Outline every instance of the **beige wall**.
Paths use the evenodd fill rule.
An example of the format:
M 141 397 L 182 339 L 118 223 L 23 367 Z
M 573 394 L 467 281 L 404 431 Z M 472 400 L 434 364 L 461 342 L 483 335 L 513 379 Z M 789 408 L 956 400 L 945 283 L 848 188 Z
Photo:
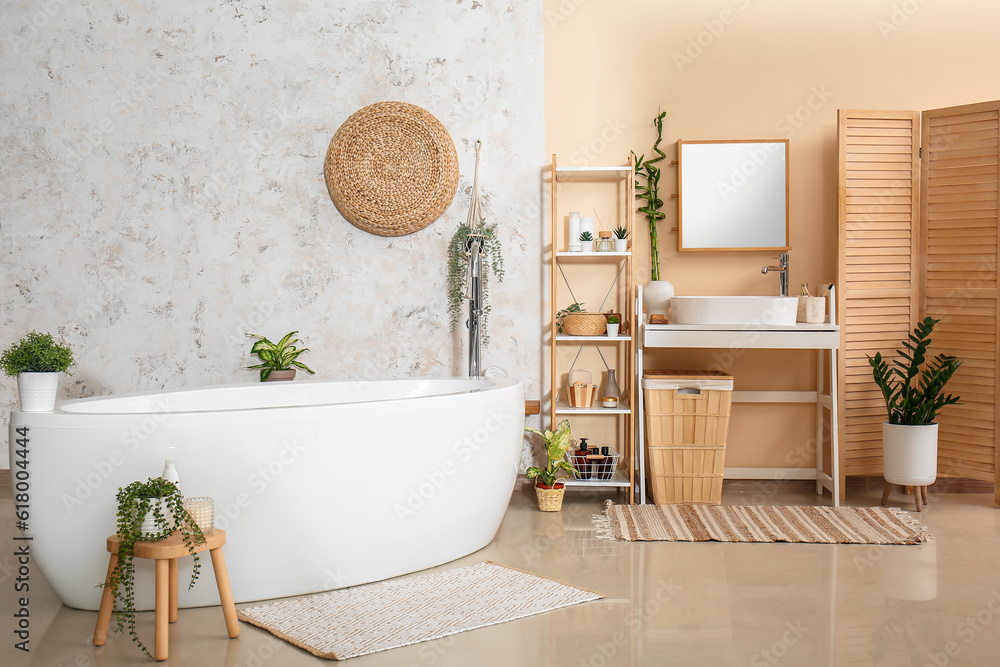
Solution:
M 814 287 L 834 280 L 836 273 L 836 117 L 838 108 L 927 109 L 1000 98 L 1000 42 L 994 33 L 1000 22 L 1000 3 L 984 0 L 845 0 L 838 2 L 723 0 L 545 0 L 546 149 L 558 155 L 560 164 L 616 164 L 626 160 L 630 149 L 648 153 L 655 137 L 651 122 L 658 109 L 666 111 L 663 146 L 670 160 L 676 157 L 676 140 L 778 138 L 790 139 L 791 289 L 804 281 Z M 678 294 L 769 294 L 777 290 L 777 278 L 759 274 L 770 253 L 677 253 L 676 248 L 676 203 L 666 200 L 667 219 L 659 226 L 662 277 L 674 283 Z M 812 409 L 804 406 L 738 406 L 735 411 L 727 465 L 796 467 L 788 453 L 808 450 L 815 422 Z M 808 389 L 814 381 L 813 358 L 809 353 L 748 352 L 730 364 L 738 388 Z M 694 367 L 728 362 L 711 353 L 656 353 L 652 365 Z M 648 234 L 637 233 L 639 283 L 648 279 Z M 675 171 L 667 168 L 665 193 L 676 192 Z

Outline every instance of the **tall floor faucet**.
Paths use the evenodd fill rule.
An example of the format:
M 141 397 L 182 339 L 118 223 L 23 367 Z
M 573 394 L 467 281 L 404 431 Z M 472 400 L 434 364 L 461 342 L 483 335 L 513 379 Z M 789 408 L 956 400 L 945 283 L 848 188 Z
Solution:
M 779 256 L 772 259 L 779 259 L 779 266 L 764 266 L 761 270 L 762 275 L 770 272 L 779 272 L 779 296 L 788 296 L 788 286 L 789 282 L 788 275 L 788 254 L 784 253 Z
M 469 317 L 467 323 L 469 331 L 469 377 L 481 377 L 481 319 L 483 312 L 482 265 L 481 249 L 484 236 L 473 234 L 466 239 L 466 250 L 469 261 L 469 291 L 467 295 L 469 302 Z

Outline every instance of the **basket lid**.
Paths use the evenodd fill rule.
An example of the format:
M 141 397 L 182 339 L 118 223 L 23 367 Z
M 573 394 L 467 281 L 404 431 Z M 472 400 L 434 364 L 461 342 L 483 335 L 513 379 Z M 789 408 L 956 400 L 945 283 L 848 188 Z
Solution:
M 731 375 L 722 371 L 714 370 L 646 370 L 643 374 L 643 379 L 679 379 L 683 380 L 706 379 L 732 379 Z

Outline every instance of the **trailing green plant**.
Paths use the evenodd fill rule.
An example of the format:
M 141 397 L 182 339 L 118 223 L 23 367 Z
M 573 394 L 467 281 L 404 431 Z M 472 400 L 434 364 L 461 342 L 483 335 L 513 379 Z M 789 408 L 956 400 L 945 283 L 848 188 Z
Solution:
M 628 230 L 623 226 L 617 226 L 613 232 L 615 237 L 620 240 L 628 239 L 629 234 Z
M 927 361 L 927 350 L 932 341 L 929 337 L 934 326 L 940 321 L 927 316 L 902 343 L 905 350 L 895 350 L 902 360 L 893 360 L 891 367 L 877 351 L 874 357 L 866 355 L 873 370 L 873 376 L 884 397 L 890 424 L 924 425 L 933 423 L 939 410 L 945 406 L 958 403 L 961 397 L 943 394 L 943 388 L 962 363 L 954 356 L 939 354 L 931 361 Z M 928 366 L 921 369 L 926 360 Z
M 67 346 L 56 343 L 51 334 L 32 331 L 7 349 L 0 356 L 0 367 L 7 376 L 15 376 L 22 373 L 37 372 L 64 372 L 71 375 L 68 369 L 76 364 L 71 349 Z
M 489 288 L 492 273 L 498 282 L 502 282 L 504 275 L 502 248 L 496 232 L 497 224 L 485 225 L 485 219 L 481 219 L 478 225 L 460 224 L 448 247 L 448 307 L 450 318 L 449 332 L 454 332 L 462 318 L 464 309 L 469 300 L 467 293 L 468 265 L 467 243 L 470 236 L 480 236 L 480 253 L 483 258 L 481 279 L 483 311 L 481 317 L 482 343 L 489 344 L 488 320 L 491 309 L 489 302 Z
M 593 236 L 590 231 L 582 231 L 578 239 L 583 242 L 594 241 Z
M 620 315 L 611 314 L 606 316 L 606 322 L 609 324 L 620 324 L 621 320 Z
M 180 531 L 185 546 L 194 557 L 194 562 L 189 589 L 195 585 L 200 573 L 199 555 L 194 551 L 196 544 L 205 544 L 205 537 L 197 524 L 183 507 L 181 495 L 175 484 L 159 477 L 154 477 L 145 482 L 137 481 L 117 490 L 117 534 L 120 540 L 117 563 L 107 583 L 101 585 L 113 588 L 117 623 L 115 632 L 126 632 L 147 657 L 153 658 L 148 649 L 139 638 L 135 627 L 134 566 L 135 542 L 140 541 L 158 541 L 168 538 L 176 530 Z M 151 534 L 142 533 L 142 523 L 145 515 L 152 510 L 157 531 Z
M 287 334 L 277 343 L 273 343 L 265 337 L 247 332 L 246 336 L 257 339 L 251 349 L 251 354 L 256 354 L 262 363 L 247 367 L 249 369 L 260 369 L 260 381 L 265 381 L 273 371 L 289 370 L 293 367 L 304 370 L 311 374 L 316 374 L 303 363 L 297 360 L 298 356 L 304 352 L 308 351 L 308 348 L 297 348 L 296 344 L 302 342 L 293 336 L 299 332 L 293 331 Z
M 660 112 L 654 119 L 653 123 L 658 134 L 652 150 L 658 156 L 649 160 L 644 160 L 644 155 L 640 155 L 635 161 L 635 172 L 637 177 L 645 180 L 645 185 L 636 180 L 635 187 L 637 199 L 643 200 L 644 204 L 638 211 L 645 215 L 649 226 L 651 262 L 651 280 L 660 280 L 660 272 L 658 246 L 657 223 L 666 216 L 660 211 L 664 202 L 659 196 L 659 184 L 661 173 L 660 169 L 656 165 L 667 156 L 659 147 L 662 137 L 663 120 L 667 112 Z M 632 156 L 636 157 L 633 150 Z
M 557 327 L 557 333 L 563 333 L 563 323 L 567 314 L 584 312 L 582 303 L 573 302 L 568 307 L 557 312 L 555 319 Z
M 561 480 L 576 472 L 575 468 L 566 458 L 566 454 L 572 443 L 569 420 L 564 420 L 558 424 L 554 432 L 548 429 L 543 432 L 531 427 L 525 427 L 525 431 L 537 434 L 542 437 L 545 448 L 547 460 L 544 468 L 534 467 L 529 467 L 526 472 L 527 478 L 548 487 L 552 487 Z M 560 471 L 568 473 L 562 476 L 557 475 Z

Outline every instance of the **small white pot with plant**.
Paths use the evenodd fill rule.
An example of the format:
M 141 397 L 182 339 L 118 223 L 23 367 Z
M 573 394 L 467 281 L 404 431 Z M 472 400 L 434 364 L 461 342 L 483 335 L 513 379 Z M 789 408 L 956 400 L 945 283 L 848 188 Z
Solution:
M 582 252 L 588 253 L 594 251 L 594 239 L 592 233 L 588 231 L 582 231 L 579 237 L 582 249 Z
M 921 366 L 927 361 L 927 350 L 932 341 L 929 337 L 938 320 L 928 317 L 917 325 L 908 339 L 903 341 L 904 350 L 896 350 L 902 360 L 894 360 L 891 367 L 877 352 L 873 357 L 868 355 L 875 382 L 883 394 L 889 418 L 883 422 L 883 475 L 887 483 L 923 487 L 932 484 L 937 478 L 938 425 L 934 420 L 942 407 L 960 402 L 960 397 L 943 393 L 944 386 L 963 363 L 955 357 L 940 353 L 921 370 Z
M 606 316 L 606 332 L 609 337 L 617 337 L 619 333 L 619 329 L 621 320 L 620 316 L 615 314 L 610 314 Z
M 615 252 L 624 253 L 628 251 L 628 238 L 629 234 L 627 230 L 624 226 L 618 226 L 614 231 L 614 238 Z
M 59 380 L 63 373 L 70 375 L 69 370 L 75 363 L 71 349 L 67 346 L 56 343 L 51 334 L 32 331 L 6 350 L 0 356 L 0 367 L 7 376 L 16 376 L 18 389 L 20 409 L 24 412 L 48 412 L 54 409 Z

